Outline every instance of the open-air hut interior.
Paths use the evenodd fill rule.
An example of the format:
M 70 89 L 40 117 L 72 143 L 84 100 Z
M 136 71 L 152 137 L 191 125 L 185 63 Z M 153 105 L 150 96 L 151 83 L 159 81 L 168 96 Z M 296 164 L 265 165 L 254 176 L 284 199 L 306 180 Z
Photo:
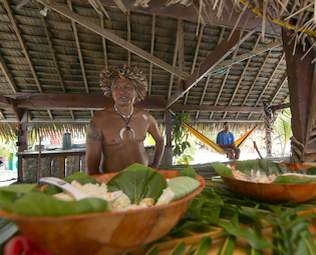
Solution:
M 111 99 L 103 96 L 99 84 L 99 73 L 105 67 L 126 64 L 139 66 L 148 76 L 148 95 L 140 105 L 145 108 L 164 126 L 172 114 L 183 113 L 189 114 L 191 125 L 218 128 L 226 121 L 237 127 L 258 125 L 269 130 L 269 113 L 288 107 L 290 103 L 294 121 L 294 136 L 297 141 L 293 156 L 300 161 L 306 156 L 310 160 L 314 159 L 315 136 L 313 132 L 314 114 L 308 96 L 312 97 L 312 68 L 302 71 L 303 65 L 311 66 L 314 41 L 312 32 L 313 24 L 309 20 L 312 16 L 311 7 L 296 6 L 282 10 L 278 4 L 273 8 L 267 4 L 266 13 L 260 13 L 260 9 L 241 1 L 200 1 L 200 5 L 194 1 L 149 1 L 85 1 L 14 1 L 2 0 L 0 10 L 1 122 L 2 132 L 13 137 L 18 134 L 19 151 L 27 150 L 26 137 L 32 128 L 49 127 L 53 130 L 64 125 L 75 126 L 82 131 L 96 111 L 112 105 Z M 278 15 L 284 15 L 300 22 L 295 26 L 291 22 L 279 24 L 270 17 L 274 11 Z M 294 82 L 289 93 L 289 76 Z M 308 125 L 309 139 L 304 133 Z M 308 30 L 300 33 L 299 28 Z
M 0 139 L 15 141 L 18 151 L 18 184 L 0 188 L 0 254 L 11 255 L 13 249 L 34 254 L 92 254 L 277 254 L 315 254 L 316 227 L 315 223 L 316 193 L 315 170 L 316 150 L 316 77 L 315 69 L 316 4 L 314 0 L 299 1 L 289 0 L 260 1 L 249 0 L 0 0 Z M 63 149 L 48 151 L 41 147 L 45 136 L 55 137 L 59 141 L 65 131 L 84 137 L 87 125 L 97 111 L 114 106 L 112 99 L 103 95 L 99 83 L 99 74 L 104 67 L 124 65 L 137 65 L 148 77 L 148 94 L 138 106 L 147 109 L 160 124 L 166 143 L 163 165 L 172 170 L 164 171 L 134 164 L 126 171 L 94 175 L 85 175 L 85 147 L 67 147 Z M 176 125 L 192 133 L 200 131 L 218 132 L 225 121 L 239 134 L 256 128 L 265 136 L 264 150 L 268 160 L 236 161 L 209 164 L 195 173 L 190 166 L 172 166 L 172 134 Z M 273 136 L 272 128 L 279 111 L 290 108 L 292 130 L 290 163 L 271 161 Z M 54 185 L 65 188 L 73 179 L 79 182 L 72 189 L 85 186 L 103 188 L 106 198 L 78 192 L 83 200 L 75 201 L 78 197 L 41 183 L 50 183 L 39 179 L 46 176 L 69 177 L 65 181 L 58 179 Z M 133 200 L 121 211 L 115 211 L 114 202 L 125 193 L 120 190 L 126 191 L 125 198 Z M 57 195 L 68 196 L 69 201 L 60 201 Z M 174 198 L 177 188 L 183 197 Z M 172 183 L 182 184 L 172 191 Z M 161 196 L 169 202 L 159 204 Z M 30 149 L 35 140 L 36 148 Z M 104 183 L 95 183 L 95 179 Z

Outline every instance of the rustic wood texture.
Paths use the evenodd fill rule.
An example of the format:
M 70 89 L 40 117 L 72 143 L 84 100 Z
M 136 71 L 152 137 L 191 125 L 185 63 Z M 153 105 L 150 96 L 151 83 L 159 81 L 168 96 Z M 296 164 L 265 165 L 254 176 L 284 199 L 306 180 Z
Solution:
M 83 254 L 88 255 L 97 254 L 120 254 L 122 250 L 137 247 L 156 240 L 167 233 L 174 227 L 181 217 L 194 197 L 202 191 L 205 185 L 204 179 L 198 177 L 200 184 L 199 188 L 187 196 L 170 204 L 143 209 L 114 212 L 95 213 L 72 216 L 56 217 L 29 217 L 14 215 L 9 213 L 1 212 L 1 216 L 9 218 L 16 222 L 22 233 L 41 247 L 50 251 L 54 254 L 63 255 L 72 255 Z M 107 181 L 116 174 L 107 174 L 95 176 L 98 181 Z M 175 177 L 179 173 L 176 171 L 161 171 L 165 178 Z
M 311 51 L 306 55 L 303 50 L 303 46 L 297 45 L 295 41 L 291 39 L 292 32 L 282 30 L 283 42 L 286 59 L 288 80 L 290 97 L 290 105 L 292 116 L 292 126 L 293 136 L 291 140 L 292 154 L 293 160 L 303 162 L 305 160 L 305 154 L 308 155 L 308 160 L 313 159 L 313 155 L 316 155 L 316 143 L 312 141 L 311 130 L 316 126 L 314 122 L 315 118 L 315 89 L 314 89 L 316 81 L 314 72 L 315 64 L 312 62 L 315 57 L 315 52 Z M 295 46 L 296 48 L 294 53 Z
M 36 182 L 37 178 L 37 176 L 38 162 L 36 158 L 26 158 L 22 160 L 22 178 L 20 178 L 23 182 L 28 183 L 32 183 Z
M 80 156 L 74 155 L 76 156 L 68 156 L 66 159 L 65 168 L 65 172 L 66 176 L 70 175 L 76 172 L 80 171 Z
M 52 160 L 51 175 L 56 177 L 63 178 L 65 177 L 65 156 L 60 156 L 56 157 L 53 157 Z
M 88 89 L 90 93 L 102 97 L 102 92 L 99 85 L 99 74 L 104 65 L 110 66 L 128 63 L 139 66 L 150 79 L 150 94 L 167 98 L 169 90 L 170 72 L 177 76 L 188 75 L 199 70 L 209 54 L 214 52 L 221 39 L 229 36 L 239 15 L 233 15 L 228 19 L 221 19 L 221 23 L 216 16 L 210 18 L 218 20 L 214 23 L 202 22 L 203 33 L 197 34 L 196 10 L 179 5 L 167 6 L 158 1 L 151 2 L 149 8 L 140 8 L 128 3 L 129 25 L 125 14 L 118 8 L 107 9 L 108 17 L 103 17 L 100 25 L 101 17 L 91 5 L 92 1 L 76 1 L 72 0 L 73 12 L 64 4 L 68 14 L 75 15 L 83 24 L 87 20 L 94 25 L 97 32 L 107 31 L 116 35 L 123 44 L 120 46 L 98 34 L 76 24 L 77 35 L 80 40 L 81 55 L 76 48 L 76 41 L 70 20 L 51 9 L 44 19 L 39 12 L 40 5 L 32 1 L 18 9 L 18 1 L 6 1 L 9 6 L 0 5 L 0 27 L 1 53 L 0 94 L 14 97 L 18 94 L 12 92 L 15 85 L 17 92 L 37 93 L 40 86 L 45 93 L 57 93 L 64 92 L 82 95 Z M 238 52 L 233 59 L 233 54 L 228 55 L 210 71 L 211 75 L 207 88 L 204 89 L 207 76 L 190 89 L 190 93 L 186 93 L 185 103 L 190 106 L 214 106 L 219 87 L 228 69 L 230 70 L 218 106 L 228 106 L 233 95 L 232 106 L 255 107 L 257 98 L 268 102 L 273 98 L 275 104 L 283 103 L 288 96 L 287 84 L 282 85 L 274 99 L 274 95 L 286 70 L 283 62 L 277 70 L 267 89 L 262 93 L 268 79 L 271 75 L 276 62 L 283 55 L 279 34 L 273 35 L 266 34 L 264 39 L 255 47 L 260 33 L 252 35 L 238 47 Z M 63 121 L 89 121 L 92 109 L 82 107 L 76 110 L 76 104 L 67 108 L 54 108 L 54 102 L 47 105 L 46 101 L 42 101 L 40 106 L 36 104 L 30 111 L 30 121 L 54 122 Z M 176 41 L 177 19 L 182 20 L 183 38 L 183 57 L 185 61 L 182 72 L 168 68 L 161 68 L 161 62 L 171 65 Z M 271 51 L 250 94 L 243 105 L 244 94 L 248 91 L 255 74 L 266 58 L 262 54 L 267 51 Z M 16 120 L 16 116 L 9 104 L 0 107 L 6 122 Z M 227 112 L 225 120 L 247 120 L 247 115 L 237 112 Z M 142 49 L 147 57 L 156 56 L 156 65 L 135 55 L 141 53 L 136 49 Z M 201 111 L 198 115 L 198 122 L 209 123 L 210 112 Z M 223 112 L 215 112 L 212 116 L 212 121 L 223 120 L 226 111 L 225 107 Z M 19 28 L 20 37 L 24 42 L 28 55 L 21 54 L 22 47 L 14 27 Z M 163 120 L 165 108 L 152 112 L 159 121 Z M 262 121 L 261 114 L 252 113 L 251 120 Z M 185 111 L 194 119 L 200 108 L 195 111 Z M 254 28 L 251 15 L 247 27 Z M 83 77 L 82 65 L 85 70 L 87 83 Z M 173 85 L 171 94 L 175 94 L 177 86 Z M 222 26 L 228 22 L 234 25 L 225 26 L 224 34 Z M 180 11 L 179 15 L 174 16 L 173 9 Z M 236 28 L 243 25 L 244 16 Z M 184 98 L 179 98 L 178 103 L 183 104 Z M 251 58 L 251 63 L 247 66 L 247 60 Z M 125 49 L 129 44 L 130 53 Z M 136 54 L 132 54 L 131 50 L 137 50 Z M 243 75 L 242 82 L 237 83 Z M 22 103 L 27 104 L 28 98 Z M 10 15 L 6 9 L 11 9 Z M 255 23 L 260 23 L 260 17 Z M 32 72 L 30 62 L 35 72 Z
M 310 200 L 316 197 L 316 183 L 298 184 L 291 184 L 259 183 L 249 182 L 227 177 L 221 177 L 224 181 L 229 187 L 232 190 L 239 193 L 251 198 L 256 199 L 263 201 L 269 202 L 273 202 L 292 201 L 300 203 Z

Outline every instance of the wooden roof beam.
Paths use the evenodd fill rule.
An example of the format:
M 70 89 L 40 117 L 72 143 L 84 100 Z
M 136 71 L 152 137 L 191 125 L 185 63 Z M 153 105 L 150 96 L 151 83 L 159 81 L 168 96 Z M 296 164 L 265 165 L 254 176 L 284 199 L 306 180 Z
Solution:
M 80 65 L 82 73 L 84 84 L 86 92 L 87 93 L 89 93 L 89 88 L 87 79 L 85 69 L 82 53 L 80 44 L 78 35 L 76 23 L 75 23 L 72 19 L 71 24 L 74 35 L 76 45 L 79 58 Z M 73 13 L 73 9 L 71 0 L 67 0 L 67 3 L 69 8 Z
M 6 118 L 4 113 L 2 109 L 0 109 L 0 119 L 5 120 Z
M 153 55 L 154 55 L 155 36 L 156 19 L 156 15 L 154 14 L 153 14 L 152 19 L 152 27 L 151 32 L 152 30 L 151 37 L 151 45 L 150 54 Z M 148 89 L 148 95 L 151 95 L 152 87 L 152 79 L 153 65 L 151 61 L 149 64 L 149 72 Z
M 107 47 L 107 43 L 105 38 L 101 36 L 102 40 L 103 53 L 104 57 L 105 68 L 108 68 L 108 60 Z M 105 29 L 103 28 L 105 28 L 104 17 L 105 16 L 100 16 L 101 24 L 101 28 Z
M 178 20 L 177 23 L 177 27 L 176 42 L 175 44 L 173 58 L 172 65 L 175 69 L 176 66 L 178 53 L 179 47 L 179 43 L 180 39 L 179 34 L 180 26 L 182 23 L 180 24 L 180 20 Z M 169 99 L 171 96 L 172 91 L 172 87 L 174 80 L 174 76 L 171 72 L 170 76 L 168 89 L 168 93 L 167 98 Z
M 214 105 L 216 106 L 218 103 L 221 96 L 227 80 L 231 69 L 233 65 L 231 65 L 226 71 L 225 75 L 222 82 L 220 89 L 215 101 Z M 235 50 L 235 52 L 233 54 L 232 59 L 234 59 L 235 58 L 237 54 L 237 50 Z M 213 115 L 213 112 L 211 112 L 209 116 L 209 119 L 212 119 Z
M 37 1 L 51 9 L 66 17 L 88 29 L 89 30 L 94 32 L 104 37 L 108 40 L 120 46 L 125 49 L 126 49 L 139 56 L 156 65 L 170 73 L 172 73 L 178 77 L 182 79 L 187 79 L 187 74 L 178 70 L 167 63 L 145 51 L 131 43 L 121 38 L 108 29 L 105 29 L 98 25 L 88 20 L 88 19 L 77 14 L 67 8 L 62 4 L 57 4 L 53 2 L 48 3 L 44 0 L 37 0 Z
M 285 84 L 287 80 L 287 74 L 286 71 L 281 79 L 281 81 L 272 94 L 273 96 L 270 101 L 269 105 L 273 104 L 273 103 L 275 100 L 280 91 Z
M 205 61 L 200 64 L 198 69 L 186 79 L 186 88 L 182 91 L 173 96 L 167 103 L 166 108 L 170 108 L 178 99 L 182 97 L 194 86 L 206 75 L 213 69 L 214 69 L 216 65 L 224 59 L 237 47 L 242 43 L 248 39 L 255 31 L 248 32 L 243 36 L 241 31 L 236 30 L 230 38 L 229 40 L 225 40 L 221 43 L 206 57 Z
M 71 109 L 76 110 L 100 110 L 106 107 L 113 107 L 113 101 L 110 97 L 106 97 L 101 94 L 91 94 L 69 93 L 60 94 L 58 93 L 44 93 L 40 94 L 28 93 L 22 93 L 17 95 L 16 106 L 20 108 L 31 109 L 39 109 L 62 110 L 67 110 Z M 164 97 L 158 96 L 151 96 L 136 105 L 143 107 L 147 109 L 157 109 L 164 110 L 166 101 L 165 101 Z M 2 97 L 6 100 L 8 98 Z
M 201 42 L 202 40 L 204 29 L 205 26 L 201 25 L 196 46 L 193 60 L 191 68 L 191 70 L 190 74 L 192 74 L 194 72 L 198 56 Z M 184 103 L 185 104 L 187 104 L 188 97 L 189 95 L 189 91 L 188 91 L 185 96 Z
M 27 61 L 34 79 L 37 87 L 40 92 L 43 92 L 43 90 L 41 86 L 37 76 L 32 62 L 30 57 L 23 39 L 17 23 L 13 14 L 10 6 L 7 0 L 4 0 L 2 1 L 7 12 L 9 19 L 10 20 L 14 30 L 19 42 L 22 49 L 22 51 Z
M 258 71 L 256 76 L 252 83 L 252 84 L 249 89 L 243 101 L 242 106 L 247 102 L 247 100 L 255 85 L 257 80 L 259 77 L 262 71 L 264 66 L 266 63 L 269 56 L 271 52 L 271 50 L 269 50 L 269 51 L 266 55 L 262 64 Z M 237 119 L 239 115 L 239 114 L 238 112 L 235 118 Z
M 206 79 L 206 80 L 202 94 L 200 100 L 199 105 L 202 105 L 206 92 L 208 87 L 209 81 L 211 77 L 210 74 Z M 200 111 L 197 111 L 195 117 L 195 119 L 198 119 Z
M 270 83 L 272 80 L 276 72 L 279 68 L 285 56 L 285 54 L 283 53 L 277 65 L 270 76 L 266 84 L 263 89 L 259 95 L 258 100 L 257 98 L 256 102 L 255 106 L 257 106 L 260 104 L 258 103 L 262 103 L 261 100 L 261 99 L 265 92 L 268 87 L 269 87 Z M 248 117 L 248 119 L 250 119 L 252 114 L 251 112 Z
M 0 67 L 7 81 L 13 92 L 14 93 L 18 92 L 17 91 L 17 87 L 13 78 L 5 62 L 5 60 L 1 54 L 0 52 Z

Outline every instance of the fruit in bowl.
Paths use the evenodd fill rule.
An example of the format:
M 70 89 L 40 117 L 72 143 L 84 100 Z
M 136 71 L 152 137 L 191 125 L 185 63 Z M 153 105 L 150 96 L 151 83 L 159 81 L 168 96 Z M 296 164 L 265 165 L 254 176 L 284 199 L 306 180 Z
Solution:
M 62 191 L 51 186 L 39 189 L 34 185 L 16 185 L 0 189 L 0 215 L 16 222 L 22 233 L 41 248 L 58 255 L 85 254 L 114 254 L 149 243 L 165 235 L 176 225 L 194 197 L 201 192 L 205 184 L 203 179 L 198 176 L 194 178 L 183 176 L 177 171 L 157 171 L 139 164 L 135 164 L 120 172 L 100 175 L 91 177 L 81 173 L 64 179 L 70 183 L 74 181 L 81 186 L 83 193 L 85 185 L 97 185 L 89 191 L 92 197 L 76 201 L 64 201 L 65 195 Z M 124 202 L 114 200 L 110 202 L 99 197 L 116 191 L 122 191 L 126 196 Z M 100 192 L 100 187 L 107 188 L 105 193 Z M 97 194 L 91 194 L 95 188 Z

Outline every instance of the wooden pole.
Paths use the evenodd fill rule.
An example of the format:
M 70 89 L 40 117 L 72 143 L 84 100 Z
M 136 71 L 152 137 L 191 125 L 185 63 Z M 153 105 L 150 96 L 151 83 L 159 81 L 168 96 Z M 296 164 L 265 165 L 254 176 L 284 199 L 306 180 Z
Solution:
M 170 112 L 169 111 L 165 111 L 164 119 L 165 121 L 165 131 L 166 141 L 164 157 L 163 164 L 167 166 L 172 165 L 172 159 L 173 155 L 172 148 L 172 117 Z

